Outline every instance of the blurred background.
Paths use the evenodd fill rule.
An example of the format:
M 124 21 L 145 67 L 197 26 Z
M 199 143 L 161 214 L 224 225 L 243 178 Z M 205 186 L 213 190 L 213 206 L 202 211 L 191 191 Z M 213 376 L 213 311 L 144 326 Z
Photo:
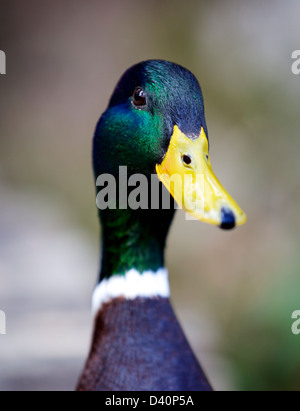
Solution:
M 214 227 L 188 220 L 179 211 L 169 237 L 167 256 L 173 304 L 190 342 L 216 390 L 285 390 L 300 389 L 300 337 L 291 334 L 292 312 L 300 309 L 300 256 L 299 251 L 300 155 L 300 77 L 291 73 L 292 51 L 300 48 L 299 0 L 228 1 L 129 0 L 125 1 L 41 0 L 0 0 L 0 50 L 6 51 L 7 75 L 0 76 L 0 310 L 6 311 L 7 335 L 0 335 L 0 390 L 73 390 L 89 350 L 92 327 L 90 298 L 97 279 L 100 255 L 99 234 L 93 177 L 91 167 L 91 142 L 95 124 L 106 106 L 115 84 L 126 68 L 144 59 L 161 58 L 176 62 L 190 69 L 199 79 L 204 94 L 213 168 L 223 184 L 248 214 L 248 223 L 234 232 L 224 232 Z

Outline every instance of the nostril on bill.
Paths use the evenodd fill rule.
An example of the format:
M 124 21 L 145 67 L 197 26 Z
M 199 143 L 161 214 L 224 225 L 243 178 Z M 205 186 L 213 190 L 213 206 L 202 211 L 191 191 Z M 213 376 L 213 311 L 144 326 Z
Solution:
M 227 230 L 234 228 L 236 224 L 235 217 L 233 213 L 229 208 L 225 207 L 224 206 L 221 210 L 221 221 L 220 228 Z

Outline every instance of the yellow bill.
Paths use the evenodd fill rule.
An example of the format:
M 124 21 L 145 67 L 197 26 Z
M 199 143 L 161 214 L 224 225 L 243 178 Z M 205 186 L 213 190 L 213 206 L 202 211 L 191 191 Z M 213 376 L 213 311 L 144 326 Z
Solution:
M 195 139 L 188 138 L 175 124 L 168 150 L 164 159 L 161 164 L 156 164 L 156 171 L 159 178 L 174 198 L 179 207 L 187 212 L 196 219 L 228 229 L 244 224 L 246 221 L 246 215 L 238 205 L 222 186 L 213 172 L 209 158 L 208 147 L 208 140 L 202 127 L 199 137 Z

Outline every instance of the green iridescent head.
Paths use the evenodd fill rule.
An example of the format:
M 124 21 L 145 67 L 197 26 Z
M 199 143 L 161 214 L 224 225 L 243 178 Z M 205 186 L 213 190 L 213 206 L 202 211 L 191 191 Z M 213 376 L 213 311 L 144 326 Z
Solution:
M 155 166 L 160 163 L 166 154 L 175 124 L 179 127 L 182 132 L 189 136 L 198 137 L 202 126 L 207 134 L 202 93 L 198 81 L 190 71 L 176 64 L 161 60 L 150 60 L 138 64 L 127 70 L 120 80 L 115 89 L 107 109 L 100 119 L 96 130 L 94 142 L 94 168 L 96 177 L 102 173 L 109 173 L 117 175 L 119 165 L 127 165 L 129 173 L 142 173 L 147 175 L 155 172 Z
M 129 176 L 133 174 L 142 174 L 148 176 L 156 173 L 179 205 L 197 219 L 227 229 L 243 224 L 246 220 L 245 214 L 220 184 L 213 172 L 209 158 L 209 148 L 201 88 L 195 76 L 188 70 L 176 64 L 160 60 L 150 60 L 136 65 L 126 71 L 115 88 L 108 107 L 98 123 L 94 140 L 94 169 L 96 177 L 104 173 L 112 174 L 118 180 L 119 166 L 127 166 Z M 190 183 L 175 192 L 168 183 L 175 176 L 179 176 L 182 182 L 187 174 L 191 177 Z M 195 200 L 204 207 L 195 209 Z

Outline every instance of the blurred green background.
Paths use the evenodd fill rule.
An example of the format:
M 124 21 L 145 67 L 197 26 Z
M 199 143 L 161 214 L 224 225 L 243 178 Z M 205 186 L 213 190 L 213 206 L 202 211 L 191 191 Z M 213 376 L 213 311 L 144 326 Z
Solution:
M 88 351 L 92 326 L 90 300 L 99 267 L 99 232 L 91 167 L 91 140 L 96 122 L 105 108 L 116 82 L 127 67 L 144 59 L 161 58 L 179 63 L 191 70 L 199 80 L 204 93 L 213 167 L 223 184 L 248 214 L 247 225 L 229 233 L 195 221 L 186 221 L 182 212 L 178 213 L 169 238 L 167 256 L 173 304 L 185 331 L 212 384 L 219 390 L 271 390 L 300 389 L 300 337 L 291 334 L 292 312 L 300 308 L 300 256 L 299 251 L 300 155 L 300 76 L 292 75 L 292 51 L 300 48 L 299 1 L 205 1 L 151 0 L 144 2 L 133 0 L 90 1 L 0 0 L 0 47 L 7 55 L 7 75 L 0 75 L 0 306 L 7 316 L 7 335 L 0 337 L 0 390 L 73 390 Z

